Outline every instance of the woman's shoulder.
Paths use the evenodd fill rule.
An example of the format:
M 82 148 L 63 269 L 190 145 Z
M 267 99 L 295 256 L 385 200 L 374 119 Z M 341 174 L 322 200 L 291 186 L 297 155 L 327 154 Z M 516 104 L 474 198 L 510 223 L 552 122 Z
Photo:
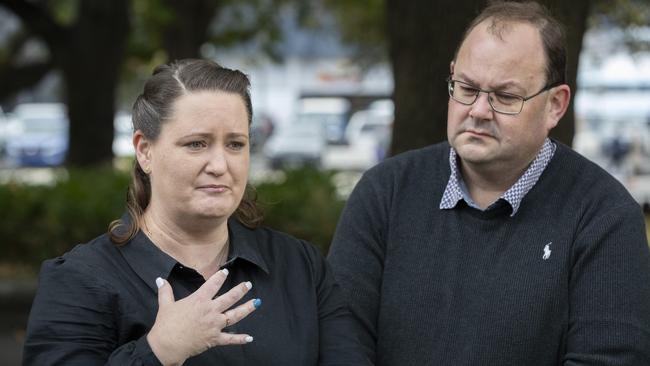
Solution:
M 117 253 L 117 246 L 111 242 L 107 234 L 103 234 L 85 243 L 76 244 L 71 250 L 57 257 L 45 260 L 41 268 L 41 274 L 48 273 L 76 273 L 82 275 L 89 275 L 91 276 L 99 271 L 108 271 L 110 267 L 110 263 Z

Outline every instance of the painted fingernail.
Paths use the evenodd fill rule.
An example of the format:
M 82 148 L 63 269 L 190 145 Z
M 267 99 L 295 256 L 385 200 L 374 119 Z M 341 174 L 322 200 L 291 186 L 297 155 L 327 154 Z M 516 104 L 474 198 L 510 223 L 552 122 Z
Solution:
M 229 273 L 228 269 L 225 268 L 221 270 L 226 277 Z
M 254 299 L 253 304 L 256 310 L 257 309 L 260 307 L 261 307 L 262 302 L 261 299 L 257 298 L 258 299 Z
M 246 282 L 245 285 L 248 290 L 252 289 L 252 283 L 250 282 Z
M 249 343 L 253 342 L 253 337 L 251 336 L 247 336 L 245 339 L 246 342 Z
M 156 281 L 157 288 L 161 288 L 164 284 L 164 280 L 162 278 L 158 277 L 157 279 L 156 277 L 155 283 Z

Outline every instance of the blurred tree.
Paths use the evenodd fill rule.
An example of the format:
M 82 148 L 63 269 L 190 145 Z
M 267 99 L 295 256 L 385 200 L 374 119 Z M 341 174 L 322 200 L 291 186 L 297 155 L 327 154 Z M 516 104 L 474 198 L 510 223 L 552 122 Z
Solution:
M 424 0 L 403 1 L 399 0 L 386 0 L 388 47 L 394 78 L 394 86 L 395 118 L 391 149 L 393 155 L 410 149 L 422 147 L 437 142 L 446 140 L 446 120 L 448 96 L 445 80 L 450 70 L 450 62 L 467 24 L 477 13 L 484 4 L 485 0 L 469 0 L 465 1 L 447 0 L 434 1 Z
M 70 143 L 67 160 L 69 164 L 81 166 L 107 161 L 112 157 L 113 121 L 116 87 L 129 27 L 129 0 L 123 0 L 74 0 L 44 1 L 0 0 L 0 4 L 20 18 L 26 29 L 14 36 L 11 50 L 2 61 L 0 67 L 0 78 L 5 96 L 26 87 L 34 85 L 44 75 L 53 69 L 61 71 L 65 86 L 65 96 L 70 122 Z M 20 47 L 32 36 L 39 38 L 47 48 L 48 58 L 24 65 L 18 59 Z
M 121 76 L 134 80 L 150 74 L 154 65 L 176 59 L 201 57 L 201 47 L 207 43 L 228 46 L 254 39 L 258 48 L 274 59 L 278 59 L 280 54 L 275 47 L 282 34 L 280 30 L 280 6 L 287 4 L 298 5 L 299 10 L 304 0 L 41 0 L 27 1 L 19 0 L 0 0 L 0 5 L 12 12 L 22 21 L 24 28 L 12 34 L 7 47 L 0 51 L 0 99 L 6 98 L 23 89 L 32 87 L 53 69 L 62 73 L 70 124 L 70 144 L 67 159 L 69 165 L 86 166 L 112 160 L 113 119 L 116 102 L 116 88 Z M 34 39 L 40 40 L 47 52 L 45 56 L 25 62 L 21 48 Z M 126 56 L 126 67 L 121 69 Z
M 351 0 L 324 0 L 337 17 L 345 40 L 358 46 L 358 50 L 377 61 L 382 59 L 381 54 L 386 55 L 392 64 L 395 86 L 393 97 L 396 105 L 392 149 L 392 154 L 446 140 L 446 114 L 448 97 L 444 82 L 449 70 L 449 63 L 466 25 L 488 1 L 484 0 L 451 1 L 445 0 L 433 2 L 422 0 L 401 1 L 397 0 L 377 0 L 361 3 Z M 567 27 L 568 65 L 568 82 L 575 93 L 576 87 L 577 70 L 583 37 L 589 23 L 604 23 L 629 29 L 634 26 L 650 24 L 650 5 L 647 0 L 599 0 L 595 1 L 579 0 L 569 2 L 560 0 L 541 0 Z M 560 124 L 550 134 L 564 143 L 572 144 L 574 130 L 574 113 L 572 105 Z M 632 48 L 650 49 L 648 42 L 631 43 Z

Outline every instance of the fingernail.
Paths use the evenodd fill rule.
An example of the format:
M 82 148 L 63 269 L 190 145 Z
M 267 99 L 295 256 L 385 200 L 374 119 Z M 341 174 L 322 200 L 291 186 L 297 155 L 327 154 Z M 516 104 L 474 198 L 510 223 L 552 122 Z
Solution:
M 257 298 L 258 299 L 254 299 L 253 304 L 255 308 L 256 309 L 257 309 L 261 306 L 262 302 L 261 299 Z
M 245 285 L 248 290 L 252 289 L 252 283 L 250 282 L 246 282 Z
M 226 277 L 229 273 L 228 269 L 224 268 L 223 270 L 222 268 L 222 270 L 223 273 Z
M 155 283 L 156 281 L 157 288 L 161 288 L 164 284 L 164 280 L 162 278 L 158 277 L 157 279 L 156 277 Z
M 247 336 L 245 339 L 246 342 L 249 343 L 253 342 L 253 337 L 251 336 Z

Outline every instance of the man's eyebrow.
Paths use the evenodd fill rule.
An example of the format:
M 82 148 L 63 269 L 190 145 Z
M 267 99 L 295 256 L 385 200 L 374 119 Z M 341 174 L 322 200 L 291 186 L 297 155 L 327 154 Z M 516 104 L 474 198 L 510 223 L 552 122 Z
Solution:
M 491 85 L 487 90 L 499 91 L 510 87 L 514 88 L 521 92 L 525 91 L 520 84 L 512 80 L 506 80 L 506 81 Z M 474 86 L 479 87 L 479 83 L 470 77 L 460 71 L 457 75 L 463 81 Z

